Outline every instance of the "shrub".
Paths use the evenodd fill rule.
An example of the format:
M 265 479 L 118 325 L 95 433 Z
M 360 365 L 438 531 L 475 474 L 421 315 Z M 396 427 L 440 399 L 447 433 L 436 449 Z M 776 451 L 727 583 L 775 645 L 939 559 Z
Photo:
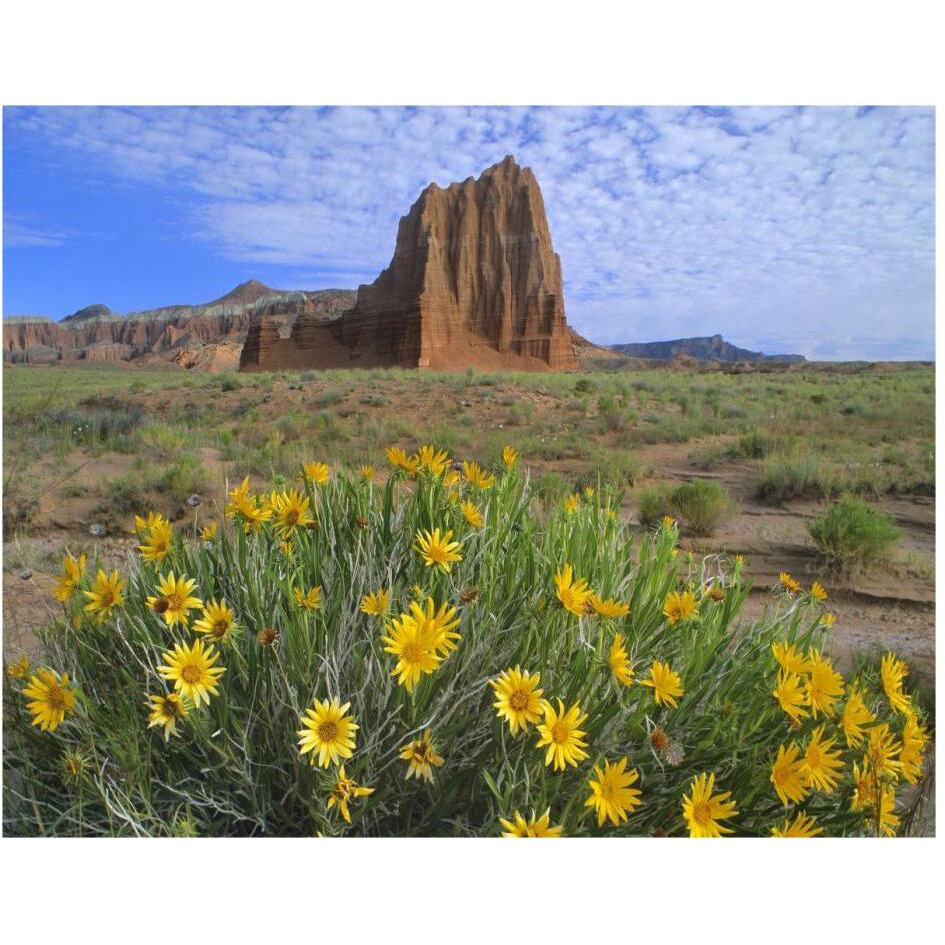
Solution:
M 756 485 L 756 492 L 760 498 L 781 501 L 794 498 L 807 497 L 819 498 L 828 496 L 832 488 L 829 474 L 822 462 L 811 454 L 798 452 L 790 454 L 782 454 L 771 456 L 766 460 Z
M 724 488 L 717 482 L 699 479 L 676 487 L 669 496 L 670 513 L 679 519 L 689 532 L 702 536 L 711 535 L 715 530 L 734 510 L 733 502 Z
M 901 532 L 894 524 L 892 517 L 874 509 L 861 498 L 851 495 L 845 495 L 829 506 L 825 514 L 809 523 L 808 530 L 818 550 L 830 563 L 847 568 L 866 565 L 882 559 L 900 536 Z
M 315 405 L 323 408 L 335 405 L 340 403 L 345 399 L 345 395 L 340 391 L 336 389 L 329 389 L 319 393 L 314 399 Z
M 4 832 L 13 835 L 268 835 L 497 836 L 501 820 L 545 812 L 566 835 L 682 835 L 689 832 L 682 807 L 697 778 L 714 774 L 716 792 L 730 791 L 737 810 L 723 826 L 742 836 L 768 836 L 788 819 L 769 777 L 781 745 L 807 743 L 824 719 L 803 715 L 795 728 L 771 693 L 779 679 L 772 644 L 789 640 L 802 654 L 827 643 L 819 605 L 770 609 L 760 621 L 742 621 L 738 614 L 748 592 L 737 567 L 690 563 L 674 555 L 675 529 L 661 529 L 637 542 L 606 501 L 581 502 L 570 514 L 559 508 L 536 518 L 526 475 L 501 473 L 492 489 L 471 493 L 486 522 L 482 530 L 470 530 L 442 483 L 424 474 L 404 490 L 398 473 L 380 488 L 340 473 L 310 493 L 317 529 L 270 521 L 248 531 L 227 521 L 215 543 L 195 544 L 190 525 L 179 530 L 162 562 L 142 562 L 125 575 L 124 601 L 99 620 L 84 610 L 86 590 L 99 562 L 93 561 L 42 637 L 47 665 L 79 688 L 74 703 L 48 732 L 34 726 L 23 679 L 4 673 Z M 208 638 L 195 632 L 198 610 L 172 628 L 147 601 L 167 571 L 193 579 L 196 597 L 227 602 L 239 626 L 213 648 L 218 678 L 203 705 L 188 704 L 172 730 L 150 715 L 149 699 L 168 694 L 169 649 Z M 497 714 L 491 681 L 516 664 L 539 676 L 545 699 L 578 707 L 586 748 L 553 770 L 532 719 L 515 735 Z M 456 636 L 421 644 L 438 655 L 408 693 L 382 638 L 396 633 L 390 619 L 361 612 L 361 599 L 380 588 L 391 590 L 389 615 L 409 614 L 411 601 L 456 609 Z M 851 810 L 851 765 L 864 754 L 838 739 L 841 785 L 829 793 L 801 785 L 818 828 L 828 835 L 876 833 L 875 809 Z M 314 703 L 333 699 L 344 705 L 358 727 L 347 754 L 315 766 L 300 751 L 298 733 Z M 623 824 L 610 824 L 585 805 L 595 767 L 629 758 L 641 802 Z M 608 662 L 608 650 L 618 629 L 640 680 L 648 678 L 657 659 L 680 678 L 670 705 L 658 705 L 648 686 L 621 684 Z M 554 578 L 567 564 L 599 594 L 626 603 L 628 615 L 596 616 L 560 605 Z M 448 572 L 426 566 L 414 547 L 417 528 L 455 529 L 460 554 Z M 866 705 L 899 737 L 904 722 L 890 711 L 874 669 L 856 681 Z M 402 751 L 429 731 L 436 755 L 419 753 L 431 780 L 409 779 Z M 338 781 L 340 760 L 348 777 L 374 793 L 344 795 L 348 807 L 327 806 Z M 890 786 L 903 829 L 908 829 L 913 795 Z M 301 606 L 297 597 L 317 585 L 322 590 L 311 609 Z M 292 548 L 279 545 L 287 527 Z
M 665 516 L 670 515 L 670 497 L 672 490 L 669 486 L 646 486 L 637 493 L 637 516 L 641 525 L 648 528 L 657 526 Z

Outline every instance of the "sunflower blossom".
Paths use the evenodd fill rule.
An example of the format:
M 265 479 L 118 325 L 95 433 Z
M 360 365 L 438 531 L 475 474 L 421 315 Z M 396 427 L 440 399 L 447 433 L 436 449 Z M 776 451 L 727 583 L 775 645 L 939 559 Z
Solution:
M 444 762 L 443 758 L 436 752 L 432 739 L 432 733 L 430 729 L 426 729 L 419 738 L 412 741 L 400 749 L 399 757 L 408 763 L 405 779 L 416 778 L 430 783 L 434 782 L 434 775 L 433 768 L 442 766 Z
M 347 713 L 351 702 L 340 704 L 337 696 L 333 700 L 314 701 L 312 707 L 305 710 L 300 719 L 303 728 L 298 731 L 300 752 L 303 756 L 311 751 L 309 762 L 313 767 L 317 761 L 319 767 L 326 768 L 352 756 L 356 741 L 355 733 L 359 727 Z
M 274 511 L 268 503 L 260 501 L 259 497 L 249 495 L 249 479 L 247 475 L 239 486 L 229 492 L 230 501 L 225 508 L 226 516 L 235 521 L 241 521 L 245 532 L 257 531 L 263 523 L 270 520 Z
M 361 602 L 360 609 L 363 613 L 376 616 L 385 616 L 390 606 L 391 590 L 380 587 L 376 592 L 370 592 L 364 596 Z
M 593 770 L 594 778 L 587 781 L 592 793 L 585 801 L 585 806 L 595 808 L 599 828 L 607 818 L 616 826 L 627 819 L 627 815 L 642 803 L 640 799 L 641 791 L 631 786 L 639 779 L 639 773 L 634 769 L 626 770 L 628 759 L 624 757 L 615 763 L 605 762 L 603 766 L 595 766 Z
M 39 726 L 42 731 L 54 731 L 74 709 L 75 696 L 74 689 L 69 688 L 69 677 L 65 672 L 60 676 L 48 669 L 40 669 L 29 681 L 22 691 L 22 695 L 29 700 L 26 707 L 34 716 L 31 724 Z
M 787 819 L 779 826 L 772 828 L 772 837 L 787 837 L 800 838 L 815 837 L 823 833 L 823 828 L 816 825 L 816 818 L 808 815 L 802 811 L 798 811 L 793 820 Z
M 799 750 L 796 744 L 792 743 L 786 750 L 783 744 L 779 746 L 778 753 L 771 769 L 770 780 L 783 804 L 787 806 L 791 803 L 799 803 L 804 800 L 809 792 L 809 782 L 804 761 L 799 758 Z
M 881 660 L 881 681 L 890 707 L 894 712 L 906 714 L 912 711 L 911 697 L 902 690 L 904 678 L 908 675 L 908 669 L 904 661 L 897 659 L 893 653 L 889 652 Z
M 583 579 L 574 580 L 573 570 L 571 564 L 566 564 L 554 575 L 554 581 L 556 588 L 556 595 L 563 608 L 580 617 L 586 613 L 586 605 L 594 592 L 588 587 L 587 582 Z
M 320 585 L 310 587 L 304 594 L 299 588 L 293 587 L 293 594 L 297 606 L 301 609 L 314 611 L 320 608 L 320 601 L 321 589 Z
M 776 689 L 771 693 L 778 701 L 779 705 L 793 720 L 798 721 L 809 715 L 808 710 L 804 707 L 806 703 L 805 686 L 800 676 L 796 674 L 789 674 L 782 670 L 778 673 Z
M 293 489 L 288 491 L 278 492 L 273 491 L 269 496 L 268 505 L 272 512 L 273 524 L 279 536 L 284 539 L 288 539 L 296 528 L 304 528 L 313 524 L 314 520 L 310 511 L 310 501 L 308 496 L 304 496 L 297 490 Z
M 308 462 L 303 464 L 302 471 L 304 477 L 317 485 L 324 485 L 328 483 L 330 476 L 330 467 L 327 463 L 321 462 Z
M 902 746 L 899 759 L 902 766 L 902 777 L 911 784 L 917 784 L 922 772 L 924 761 L 923 751 L 928 740 L 928 735 L 914 713 L 910 713 L 906 718 L 902 734 Z
M 801 588 L 799 583 L 787 572 L 781 572 L 779 575 L 779 582 L 786 591 L 790 594 L 798 592 Z
M 698 613 L 698 605 L 695 595 L 688 591 L 680 593 L 674 591 L 669 593 L 664 602 L 663 614 L 670 625 L 674 625 L 678 622 L 692 619 Z
M 404 470 L 407 474 L 412 476 L 416 474 L 419 468 L 419 463 L 416 457 L 408 457 L 405 451 L 399 448 L 390 445 L 386 450 L 386 455 L 390 464 L 396 468 Z
M 403 615 L 399 618 L 394 618 L 388 631 L 389 635 L 381 637 L 381 641 L 385 644 L 384 651 L 397 657 L 397 662 L 391 672 L 410 694 L 423 675 L 435 673 L 444 658 L 438 651 L 424 629 L 420 626 L 408 615 Z
M 778 663 L 785 673 L 807 675 L 811 669 L 810 661 L 797 650 L 794 644 L 787 641 L 779 641 L 772 644 L 772 651 Z
M 123 603 L 124 599 L 123 593 L 124 579 L 120 577 L 117 568 L 109 576 L 100 568 L 90 591 L 81 592 L 89 599 L 89 603 L 85 605 L 84 610 L 95 617 L 100 624 L 116 607 L 118 607 Z
M 548 746 L 545 756 L 545 765 L 554 765 L 554 770 L 564 770 L 568 764 L 574 766 L 589 755 L 582 749 L 588 745 L 582 738 L 586 733 L 578 727 L 589 717 L 586 713 L 582 713 L 577 702 L 565 712 L 562 700 L 558 699 L 558 707 L 557 712 L 548 700 L 542 700 L 543 721 L 536 726 L 540 737 L 536 747 Z
M 541 700 L 543 689 L 536 688 L 540 680 L 540 674 L 521 670 L 518 664 L 514 669 L 509 668 L 501 673 L 497 679 L 489 681 L 497 697 L 497 701 L 493 703 L 499 717 L 507 720 L 511 735 L 516 735 L 520 729 L 524 731 L 531 724 L 535 724 L 540 720 L 542 711 Z
M 650 669 L 648 677 L 640 681 L 641 685 L 653 688 L 654 699 L 657 705 L 677 707 L 677 698 L 684 694 L 680 675 L 671 669 L 669 665 L 655 660 Z
M 436 527 L 432 532 L 418 530 L 414 547 L 424 561 L 426 566 L 437 566 L 446 574 L 450 571 L 452 563 L 462 561 L 462 556 L 456 552 L 461 547 L 460 543 L 451 541 L 453 534 L 452 530 L 448 530 L 441 534 L 440 529 Z
M 210 695 L 218 694 L 218 679 L 226 671 L 224 667 L 214 667 L 219 655 L 212 645 L 205 647 L 200 639 L 189 646 L 178 643 L 173 649 L 165 652 L 162 657 L 165 662 L 157 667 L 159 674 L 164 678 L 173 682 L 175 690 L 182 696 L 198 706 L 203 702 L 209 705 Z
M 902 745 L 891 731 L 888 724 L 884 723 L 873 726 L 868 731 L 864 763 L 875 773 L 878 778 L 898 778 L 902 772 L 902 763 L 899 757 Z
M 512 469 L 516 464 L 518 460 L 518 453 L 511 445 L 507 445 L 503 448 L 502 457 L 503 463 L 507 469 Z
M 861 691 L 852 687 L 844 707 L 841 719 L 841 724 L 846 741 L 847 747 L 860 747 L 864 738 L 863 726 L 876 722 L 876 715 L 866 707 Z
M 142 536 L 142 543 L 138 547 L 142 559 L 154 563 L 161 563 L 170 551 L 173 535 L 172 529 L 168 520 L 159 514 L 151 518 L 152 512 L 147 520 L 136 517 L 136 527 L 140 521 L 142 528 L 138 531 Z
M 435 478 L 440 477 L 449 468 L 451 460 L 446 450 L 438 450 L 432 445 L 420 446 L 416 455 L 416 461 L 419 470 L 426 471 Z
M 505 829 L 501 836 L 505 838 L 548 838 L 561 837 L 563 828 L 559 826 L 550 826 L 550 807 L 538 818 L 532 810 L 532 818 L 528 821 L 518 810 L 514 811 L 512 821 L 499 817 L 499 823 Z
M 624 685 L 629 686 L 633 683 L 634 674 L 624 643 L 624 636 L 618 632 L 614 637 L 609 652 L 608 663 L 615 679 Z
M 814 581 L 811 586 L 810 592 L 813 599 L 820 601 L 828 599 L 828 593 L 819 582 Z
M 683 797 L 682 807 L 684 819 L 688 826 L 691 837 L 719 837 L 723 834 L 732 834 L 732 830 L 721 825 L 718 821 L 731 819 L 739 813 L 734 802 L 727 799 L 732 795 L 730 791 L 713 796 L 715 774 L 704 773 L 695 777 L 691 785 L 691 795 Z
M 53 591 L 54 597 L 59 601 L 65 603 L 73 594 L 84 573 L 86 565 L 86 555 L 82 552 L 77 559 L 68 553 L 63 559 L 63 574 L 57 578 L 56 586 Z
M 218 536 L 218 522 L 214 520 L 204 526 L 200 529 L 199 536 L 201 542 L 210 543 L 216 540 Z
M 480 489 L 485 490 L 491 489 L 495 482 L 495 476 L 486 472 L 475 462 L 463 462 L 463 473 L 464 477 L 471 485 Z
M 842 676 L 834 670 L 830 660 L 820 654 L 817 650 L 811 649 L 809 655 L 810 669 L 806 689 L 806 698 L 816 720 L 819 711 L 832 718 L 835 714 L 834 704 L 843 695 L 844 685 Z
M 835 790 L 839 777 L 838 772 L 844 768 L 840 750 L 831 751 L 836 743 L 836 738 L 824 739 L 825 724 L 823 724 L 811 733 L 803 758 L 807 778 L 810 785 L 829 794 Z
M 605 600 L 595 593 L 587 600 L 594 613 L 607 619 L 616 619 L 627 615 L 630 609 L 628 604 L 619 601 L 611 598 Z
M 196 583 L 195 579 L 189 579 L 182 575 L 177 578 L 172 571 L 164 576 L 158 576 L 158 595 L 147 597 L 147 605 L 154 612 L 163 618 L 168 627 L 172 627 L 179 623 L 186 627 L 189 619 L 187 611 L 203 607 L 202 601 L 192 594 Z
M 164 695 L 155 695 L 149 696 L 149 708 L 148 727 L 162 726 L 164 738 L 167 742 L 172 734 L 176 734 L 176 723 L 188 715 L 187 702 L 175 692 Z
M 460 509 L 466 522 L 473 528 L 478 529 L 482 529 L 485 523 L 482 514 L 476 506 L 471 501 L 462 501 Z
M 235 620 L 235 614 L 224 600 L 211 599 L 204 606 L 200 619 L 196 620 L 193 626 L 194 631 L 205 635 L 215 643 L 228 643 L 239 629 Z
M 362 786 L 346 776 L 344 764 L 338 769 L 338 777 L 335 785 L 327 801 L 328 810 L 336 805 L 345 821 L 350 824 L 351 820 L 348 805 L 349 800 L 374 794 L 375 789 Z

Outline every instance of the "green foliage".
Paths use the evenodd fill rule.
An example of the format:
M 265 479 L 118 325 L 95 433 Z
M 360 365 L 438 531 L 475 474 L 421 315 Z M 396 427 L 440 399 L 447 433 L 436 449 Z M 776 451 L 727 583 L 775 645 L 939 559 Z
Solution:
M 649 528 L 657 526 L 665 516 L 670 515 L 670 497 L 672 493 L 672 488 L 665 485 L 650 485 L 639 490 L 637 494 L 637 516 L 641 525 Z
M 709 536 L 734 510 L 734 503 L 724 488 L 715 481 L 699 479 L 679 486 L 672 490 L 669 499 L 670 513 L 679 519 L 688 531 L 696 535 Z
M 868 565 L 884 558 L 901 534 L 891 517 L 874 509 L 861 498 L 851 495 L 846 495 L 829 506 L 825 514 L 809 523 L 808 530 L 818 550 L 830 563 L 847 568 Z

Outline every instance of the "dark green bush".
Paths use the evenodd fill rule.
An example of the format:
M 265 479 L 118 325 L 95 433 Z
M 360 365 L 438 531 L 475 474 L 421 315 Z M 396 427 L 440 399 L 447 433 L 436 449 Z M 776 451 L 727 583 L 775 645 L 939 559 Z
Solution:
M 719 483 L 708 480 L 696 480 L 676 487 L 669 496 L 670 514 L 678 518 L 687 530 L 697 535 L 708 536 L 734 511 L 734 504 L 727 492 Z
M 894 523 L 892 517 L 872 508 L 865 500 L 852 495 L 846 495 L 830 505 L 823 516 L 809 523 L 808 530 L 818 550 L 830 563 L 847 568 L 866 565 L 882 559 L 890 548 L 898 539 L 901 533 Z

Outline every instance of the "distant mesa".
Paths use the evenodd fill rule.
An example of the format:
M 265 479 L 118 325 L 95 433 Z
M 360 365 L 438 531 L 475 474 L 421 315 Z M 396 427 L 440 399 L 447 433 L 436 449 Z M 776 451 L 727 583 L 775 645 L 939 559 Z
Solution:
M 643 343 L 613 344 L 609 348 L 620 355 L 633 358 L 668 360 L 693 359 L 703 361 L 736 362 L 778 362 L 797 363 L 806 361 L 805 356 L 794 354 L 767 355 L 735 346 L 725 341 L 719 333 L 712 336 L 681 339 L 670 341 Z
M 453 370 L 468 368 L 532 370 L 576 369 L 578 365 L 565 316 L 560 259 L 553 249 L 541 191 L 533 173 L 509 156 L 480 175 L 444 188 L 430 183 L 400 222 L 392 261 L 371 285 L 360 285 L 354 307 L 332 322 L 301 314 L 288 338 L 280 338 L 276 324 L 263 312 L 251 325 L 240 361 L 241 371 L 258 371 L 286 369 L 393 366 Z

